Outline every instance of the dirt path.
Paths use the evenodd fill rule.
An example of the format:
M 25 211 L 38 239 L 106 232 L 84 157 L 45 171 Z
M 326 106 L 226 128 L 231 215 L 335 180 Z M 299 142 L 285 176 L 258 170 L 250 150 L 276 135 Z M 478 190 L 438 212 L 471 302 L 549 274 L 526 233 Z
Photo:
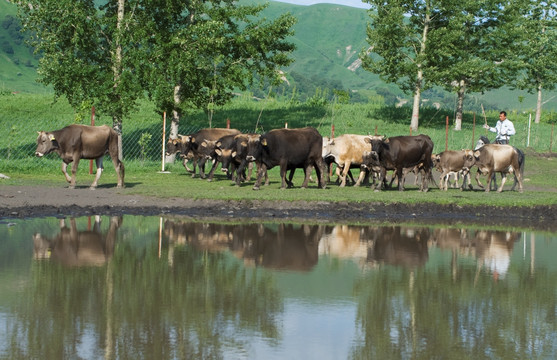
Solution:
M 486 206 L 476 207 L 453 205 L 438 205 L 426 204 L 406 205 L 371 203 L 355 203 L 264 201 L 238 201 L 196 200 L 180 198 L 162 199 L 137 195 L 122 195 L 117 188 L 90 190 L 86 188 L 73 189 L 35 186 L 0 186 L 0 219 L 54 216 L 83 216 L 95 214 L 107 215 L 120 214 L 147 215 L 153 216 L 167 214 L 179 215 L 201 220 L 206 220 L 285 221 L 328 223 L 370 223 L 386 221 L 398 223 L 409 222 L 425 224 L 447 224 L 451 225 L 468 224 L 534 228 L 541 230 L 557 231 L 557 206 L 547 206 L 532 208 L 505 208 L 505 212 L 495 207 Z

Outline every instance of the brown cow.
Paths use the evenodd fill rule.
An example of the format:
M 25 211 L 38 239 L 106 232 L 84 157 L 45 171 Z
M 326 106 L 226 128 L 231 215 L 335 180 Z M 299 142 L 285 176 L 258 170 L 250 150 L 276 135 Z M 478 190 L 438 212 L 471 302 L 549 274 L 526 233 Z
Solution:
M 325 163 L 322 157 L 322 137 L 316 129 L 311 127 L 299 129 L 278 129 L 272 130 L 262 135 L 248 155 L 248 157 L 261 162 L 261 167 L 258 171 L 257 179 L 253 189 L 259 190 L 263 176 L 265 175 L 267 170 L 275 166 L 280 166 L 280 173 L 282 181 L 281 188 L 286 188 L 287 183 L 286 174 L 287 170 L 292 170 L 298 168 L 303 168 L 305 173 L 305 178 L 301 187 L 306 188 L 308 184 L 312 168 L 315 168 L 318 179 L 318 186 L 322 188 L 326 187 L 324 179 L 325 167 Z
M 479 179 L 480 175 L 487 175 L 487 185 L 484 191 L 489 192 L 492 179 L 495 172 L 500 172 L 502 176 L 501 186 L 496 191 L 501 192 L 506 181 L 506 173 L 513 173 L 515 177 L 515 183 L 511 190 L 515 188 L 517 181 L 519 187 L 518 191 L 523 193 L 523 185 L 522 181 L 523 173 L 524 159 L 520 160 L 520 155 L 518 150 L 512 146 L 508 145 L 492 144 L 486 144 L 474 152 L 474 159 L 467 162 L 466 166 L 470 168 L 475 165 L 478 169 L 476 176 L 476 181 L 481 188 L 484 188 Z
M 433 143 L 430 137 L 426 135 L 418 135 L 416 136 L 398 136 L 387 138 L 374 136 L 365 138 L 371 145 L 372 156 L 378 160 L 381 168 L 379 180 L 379 186 L 383 187 L 385 177 L 387 170 L 395 169 L 398 180 L 398 188 L 400 192 L 404 190 L 404 180 L 403 170 L 406 168 L 413 168 L 418 165 L 420 170 L 425 174 L 422 177 L 422 183 L 420 187 L 420 191 L 428 192 L 428 184 L 431 178 L 432 162 L 431 158 L 433 147 Z
M 437 170 L 441 172 L 439 188 L 446 191 L 448 190 L 448 182 L 450 174 L 462 174 L 464 178 L 461 189 L 464 190 L 466 183 L 467 176 L 469 172 L 470 168 L 465 165 L 473 160 L 473 150 L 447 150 L 433 156 L 432 157 L 434 165 Z M 470 188 L 472 187 L 468 176 L 468 183 Z
M 215 142 L 225 135 L 236 135 L 242 133 L 236 129 L 216 128 L 209 128 L 207 129 L 202 129 L 193 134 L 184 136 L 181 137 L 180 141 L 176 141 L 175 139 L 169 139 L 168 146 L 167 155 L 171 155 L 172 153 L 181 152 L 182 155 L 186 155 L 192 151 L 194 159 L 197 159 L 199 170 L 200 178 L 204 179 L 205 177 L 204 167 L 209 151 L 202 151 L 210 147 L 209 141 Z M 195 171 L 191 176 L 195 178 Z
M 103 159 L 105 154 L 110 154 L 118 177 L 117 187 L 120 188 L 124 187 L 124 166 L 118 156 L 118 135 L 115 130 L 105 125 L 97 127 L 84 125 L 74 124 L 63 128 L 63 129 L 50 132 L 39 131 L 37 141 L 36 156 L 41 157 L 52 152 L 57 153 L 61 158 L 63 162 L 62 167 L 62 171 L 70 185 L 69 188 L 75 188 L 77 170 L 80 159 L 95 159 L 97 169 L 94 181 L 89 188 L 93 189 L 96 188 L 103 169 Z M 67 172 L 67 165 L 73 162 L 70 177 Z
M 196 170 L 196 167 L 200 157 L 195 155 L 191 150 L 185 154 L 181 152 L 185 145 L 186 141 L 188 141 L 188 136 L 178 134 L 178 138 L 169 138 L 169 139 L 166 145 L 166 156 L 170 156 L 177 153 L 180 153 L 180 156 L 183 160 L 183 165 L 186 170 L 190 173 L 195 174 Z M 191 159 L 193 166 L 191 169 L 187 164 Z
M 100 228 L 101 217 L 96 216 L 93 230 L 78 231 L 75 219 L 70 218 L 70 229 L 66 225 L 64 219 L 60 219 L 60 233 L 52 238 L 48 238 L 38 233 L 33 235 L 34 247 L 34 259 L 51 259 L 57 261 L 66 266 L 99 266 L 104 264 L 112 257 L 117 236 L 117 231 L 122 223 L 122 217 L 111 217 L 108 231 L 103 234 Z

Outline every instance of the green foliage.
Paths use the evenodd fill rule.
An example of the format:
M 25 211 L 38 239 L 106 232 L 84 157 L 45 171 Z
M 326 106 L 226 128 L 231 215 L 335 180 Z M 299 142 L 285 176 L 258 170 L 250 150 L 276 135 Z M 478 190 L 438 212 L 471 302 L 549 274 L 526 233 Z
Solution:
M 149 143 L 152 137 L 152 135 L 148 133 L 143 133 L 140 138 L 138 142 L 138 144 L 140 147 L 141 161 L 144 162 L 145 160 L 148 149 Z

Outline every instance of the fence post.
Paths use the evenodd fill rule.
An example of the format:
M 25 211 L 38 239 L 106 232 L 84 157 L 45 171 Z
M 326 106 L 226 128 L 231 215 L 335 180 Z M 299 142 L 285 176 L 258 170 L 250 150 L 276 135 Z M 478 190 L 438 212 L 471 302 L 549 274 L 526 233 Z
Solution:
M 95 108 L 96 107 L 92 106 L 91 113 L 91 126 L 95 126 Z M 90 175 L 93 174 L 93 161 L 91 158 L 89 166 L 89 173 Z
M 472 144 L 471 148 L 474 149 L 475 134 L 476 118 L 476 114 L 474 111 L 473 116 L 473 121 L 472 138 Z
M 375 128 L 375 134 L 377 137 L 378 133 L 378 125 L 376 125 Z
M 412 128 L 410 125 L 409 130 L 409 135 L 412 136 Z
M 528 133 L 527 138 L 527 145 L 525 146 L 529 147 L 530 139 L 531 123 L 531 112 L 529 115 L 528 128 L 527 135 Z
M 448 140 L 449 124 L 449 116 L 446 116 L 446 132 L 445 147 L 445 151 L 449 150 L 448 149 Z
M 228 117 L 226 120 L 226 128 L 229 129 L 230 129 L 230 120 Z
M 162 170 L 160 171 L 164 172 L 165 170 L 165 142 L 166 132 L 165 134 L 166 128 L 166 112 L 163 112 L 163 121 L 162 140 Z
M 549 149 L 549 153 L 553 152 L 552 151 L 552 145 L 554 130 L 554 125 L 555 125 L 553 122 L 551 130 L 551 135 Z

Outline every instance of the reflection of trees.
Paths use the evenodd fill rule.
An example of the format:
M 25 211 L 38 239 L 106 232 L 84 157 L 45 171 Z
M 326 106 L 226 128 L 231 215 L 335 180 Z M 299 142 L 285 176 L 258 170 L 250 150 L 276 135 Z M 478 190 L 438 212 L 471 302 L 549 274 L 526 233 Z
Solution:
M 551 358 L 555 352 L 555 343 L 557 295 L 555 291 L 555 275 L 545 271 L 537 271 L 535 278 L 526 264 L 517 268 L 510 268 L 505 281 L 496 281 L 490 276 L 478 276 L 479 267 L 465 257 L 454 256 L 452 260 L 454 269 L 450 271 L 442 267 L 424 267 L 408 272 L 400 268 L 380 267 L 368 273 L 358 283 L 356 288 L 360 298 L 358 309 L 358 324 L 362 333 L 362 343 L 353 349 L 352 358 L 439 358 L 439 354 L 447 354 L 448 358 L 461 359 L 484 358 L 512 359 L 535 358 Z M 434 243 L 447 249 L 477 256 L 479 265 L 493 248 L 511 250 L 519 235 L 515 233 L 484 231 L 457 232 L 452 239 L 435 234 Z M 492 269 L 484 268 L 485 273 L 491 273 Z
M 166 256 L 159 258 L 157 244 L 154 240 L 141 250 L 131 248 L 132 244 L 120 241 L 106 266 L 67 268 L 54 261 L 34 261 L 32 271 L 32 280 L 15 312 L 19 316 L 9 329 L 12 339 L 7 358 L 40 358 L 51 359 L 76 358 L 84 352 L 92 358 L 141 358 L 158 359 L 222 357 L 224 349 L 236 349 L 241 352 L 247 345 L 241 342 L 242 334 L 257 332 L 267 339 L 276 339 L 279 335 L 276 317 L 282 310 L 282 302 L 271 280 L 254 269 L 246 269 L 237 260 L 223 253 L 202 251 L 189 246 L 174 248 L 173 263 L 170 267 Z

